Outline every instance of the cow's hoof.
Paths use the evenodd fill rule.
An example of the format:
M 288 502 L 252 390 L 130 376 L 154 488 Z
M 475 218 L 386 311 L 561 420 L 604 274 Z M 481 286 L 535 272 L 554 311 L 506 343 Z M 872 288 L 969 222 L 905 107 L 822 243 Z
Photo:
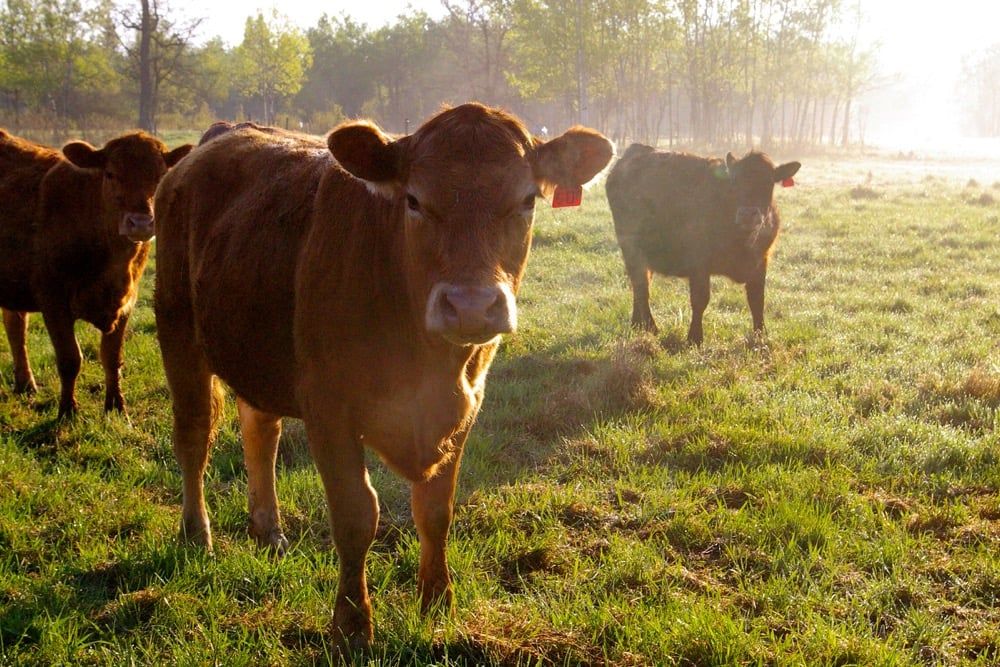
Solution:
M 363 610 L 350 605 L 348 601 L 338 601 L 332 624 L 332 635 L 335 639 L 339 650 L 345 655 L 357 656 L 366 652 L 370 647 L 373 641 L 373 628 L 369 606 L 367 615 Z
M 30 378 L 26 381 L 15 381 L 14 387 L 14 391 L 16 394 L 28 396 L 33 395 L 37 393 L 37 386 L 33 378 Z
M 453 610 L 453 592 L 451 584 L 446 581 L 443 585 L 439 583 L 434 584 L 429 583 L 420 585 L 420 606 L 422 615 L 426 616 L 449 615 Z
M 280 527 L 275 527 L 265 532 L 258 532 L 251 526 L 249 531 L 251 535 L 260 547 L 272 551 L 277 557 L 281 557 L 285 555 L 289 548 L 289 542 Z
M 58 418 L 60 420 L 71 420 L 76 417 L 78 410 L 77 404 L 74 402 L 71 404 L 60 405 L 59 409 Z
M 125 404 L 123 396 L 119 395 L 110 395 L 105 398 L 104 410 L 106 413 L 113 412 L 125 413 Z
M 201 525 L 189 524 L 182 521 L 179 533 L 178 540 L 181 544 L 203 548 L 210 553 L 213 549 L 213 544 L 211 530 L 207 525 Z

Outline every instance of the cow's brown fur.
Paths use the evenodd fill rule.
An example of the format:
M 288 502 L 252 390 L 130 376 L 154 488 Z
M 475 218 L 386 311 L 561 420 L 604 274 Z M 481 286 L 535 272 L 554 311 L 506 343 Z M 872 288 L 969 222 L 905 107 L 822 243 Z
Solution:
M 444 553 L 462 448 L 482 401 L 486 373 L 497 347 L 496 332 L 513 329 L 513 319 L 493 318 L 481 331 L 439 316 L 434 294 L 461 307 L 487 294 L 495 307 L 510 308 L 526 262 L 534 197 L 553 183 L 588 180 L 611 160 L 611 143 L 594 131 L 577 128 L 545 145 L 534 139 L 514 117 L 479 105 L 464 105 L 438 114 L 414 134 L 394 141 L 369 122 L 353 122 L 336 129 L 325 143 L 311 137 L 244 127 L 217 132 L 162 182 L 156 201 L 160 224 L 156 301 L 158 331 L 174 407 L 174 446 L 184 474 L 183 536 L 209 546 L 212 539 L 201 485 L 212 434 L 213 375 L 225 380 L 237 393 L 247 461 L 251 533 L 264 544 L 285 549 L 274 488 L 274 465 L 282 415 L 303 417 L 314 459 L 325 484 L 341 571 L 333 626 L 348 645 L 368 645 L 373 630 L 363 564 L 377 524 L 378 505 L 365 468 L 363 450 L 366 445 L 412 483 L 413 514 L 421 544 L 419 587 L 425 607 L 452 594 Z
M 4 310 L 4 321 L 14 360 L 15 388 L 23 393 L 36 390 L 28 359 L 25 338 L 29 311 L 42 313 L 55 350 L 62 387 L 59 409 L 61 417 L 76 412 L 74 389 L 81 362 L 80 351 L 73 332 L 74 320 L 83 319 L 102 331 L 100 355 L 106 378 L 105 410 L 125 410 L 120 384 L 123 338 L 150 246 L 149 242 L 134 242 L 120 233 L 123 217 L 137 213 L 149 219 L 152 196 L 161 175 L 187 152 L 189 145 L 169 153 L 159 140 L 140 132 L 113 139 L 100 152 L 81 142 L 70 143 L 63 150 L 89 168 L 78 167 L 58 151 L 0 132 L 0 195 L 5 203 L 0 216 L 0 305 Z
M 738 161 L 730 153 L 725 161 L 681 153 L 661 152 L 640 144 L 633 144 L 613 167 L 607 180 L 607 193 L 617 236 L 633 291 L 632 325 L 657 331 L 649 306 L 649 282 L 651 273 L 683 277 L 689 280 L 692 317 L 687 340 L 700 346 L 703 340 L 702 316 L 710 298 L 710 275 L 723 275 L 745 286 L 755 331 L 764 330 L 764 289 L 769 253 L 779 231 L 780 219 L 772 197 L 775 184 L 793 176 L 800 167 L 798 161 L 776 166 L 767 155 L 753 150 Z

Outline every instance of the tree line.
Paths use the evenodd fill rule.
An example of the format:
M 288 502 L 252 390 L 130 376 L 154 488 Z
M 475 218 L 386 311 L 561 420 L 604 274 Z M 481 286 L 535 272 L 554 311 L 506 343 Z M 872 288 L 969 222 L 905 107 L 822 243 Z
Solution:
M 525 118 L 535 133 L 583 122 L 619 140 L 706 145 L 760 144 L 766 148 L 828 144 L 849 145 L 860 136 L 855 102 L 875 82 L 875 53 L 860 46 L 856 35 L 864 17 L 860 0 L 442 0 L 442 18 L 415 11 L 375 29 L 345 16 L 324 16 L 307 29 L 294 26 L 276 12 L 247 17 L 241 44 L 229 47 L 218 37 L 196 44 L 199 20 L 179 17 L 161 0 L 130 0 L 117 7 L 112 0 L 5 0 L 0 16 L 0 108 L 5 126 L 41 132 L 90 131 L 136 125 L 145 129 L 203 128 L 218 118 L 247 119 L 323 133 L 345 117 L 370 116 L 393 131 L 404 132 L 444 104 L 473 100 L 504 106 Z

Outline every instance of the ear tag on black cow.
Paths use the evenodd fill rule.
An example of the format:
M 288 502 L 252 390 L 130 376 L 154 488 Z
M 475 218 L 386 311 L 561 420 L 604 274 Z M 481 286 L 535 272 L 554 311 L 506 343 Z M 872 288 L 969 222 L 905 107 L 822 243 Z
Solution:
M 793 187 L 795 185 L 794 178 L 790 177 L 785 179 L 781 182 L 783 188 Z
M 557 185 L 553 194 L 552 204 L 552 208 L 571 207 L 579 206 L 581 203 L 583 190 L 582 186 L 568 187 L 559 186 Z

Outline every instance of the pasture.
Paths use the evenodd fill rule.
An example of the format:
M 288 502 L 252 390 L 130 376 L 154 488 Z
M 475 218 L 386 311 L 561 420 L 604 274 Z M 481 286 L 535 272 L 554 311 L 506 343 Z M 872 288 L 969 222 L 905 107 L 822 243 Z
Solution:
M 685 283 L 654 277 L 651 303 L 661 334 L 636 334 L 627 327 L 632 302 L 601 185 L 585 193 L 583 209 L 551 209 L 540 201 L 532 254 L 520 299 L 520 331 L 505 339 L 488 381 L 486 401 L 464 458 L 449 555 L 457 599 L 453 617 L 421 619 L 415 589 L 418 550 L 405 484 L 373 459 L 370 470 L 383 507 L 379 534 L 368 561 L 377 643 L 361 664 L 644 665 L 992 665 L 1000 661 L 1000 352 L 1000 171 L 987 164 L 926 165 L 888 161 L 804 160 L 797 187 L 776 192 L 784 223 L 767 279 L 767 339 L 749 341 L 750 321 L 742 288 L 715 278 L 702 350 L 683 343 L 689 316 Z M 278 486 L 290 552 L 279 561 L 256 549 L 246 532 L 246 484 L 234 404 L 229 403 L 206 482 L 216 541 L 214 555 L 177 545 L 181 481 L 170 445 L 171 415 L 155 336 L 150 265 L 127 343 L 123 385 L 131 419 L 103 415 L 97 332 L 78 323 L 85 360 L 78 391 L 81 413 L 73 423 L 56 423 L 59 384 L 50 344 L 38 316 L 32 319 L 29 347 L 40 390 L 30 402 L 12 393 L 10 350 L 0 347 L 0 664 L 311 664 L 331 659 L 325 635 L 336 587 L 336 556 L 331 549 L 325 499 L 300 426 L 287 421 L 280 452 Z

